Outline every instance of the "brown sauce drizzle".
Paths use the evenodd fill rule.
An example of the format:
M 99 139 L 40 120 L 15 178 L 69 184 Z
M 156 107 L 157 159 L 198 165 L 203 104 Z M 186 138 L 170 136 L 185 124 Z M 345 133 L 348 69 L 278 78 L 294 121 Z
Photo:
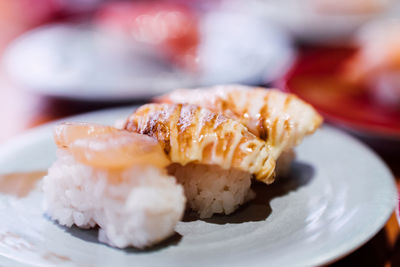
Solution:
M 25 197 L 34 189 L 37 182 L 48 173 L 44 171 L 34 171 L 32 172 L 11 173 L 9 174 L 0 174 L 0 193 L 16 196 L 20 198 Z

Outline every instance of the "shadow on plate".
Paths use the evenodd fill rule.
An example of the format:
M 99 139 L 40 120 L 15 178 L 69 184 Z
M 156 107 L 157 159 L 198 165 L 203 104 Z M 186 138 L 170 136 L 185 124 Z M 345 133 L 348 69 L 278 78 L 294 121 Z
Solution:
M 98 242 L 98 233 L 99 227 L 88 229 L 82 229 L 78 227 L 74 226 L 70 227 L 62 226 L 55 222 L 52 222 L 62 229 L 67 233 L 75 237 L 88 242 L 102 245 L 128 253 L 146 253 L 155 252 L 169 247 L 178 245 L 183 236 L 176 232 L 171 236 L 163 241 L 149 248 L 144 249 L 140 249 L 129 247 L 124 249 L 120 249 L 112 247 L 104 243 Z M 47 216 L 45 217 L 50 220 L 52 220 Z
M 297 190 L 301 187 L 307 185 L 313 178 L 315 172 L 312 166 L 303 162 L 293 162 L 291 168 L 289 175 L 286 177 L 278 177 L 273 185 L 267 185 L 260 182 L 253 183 L 252 188 L 256 195 L 255 199 L 242 206 L 232 214 L 228 215 L 214 215 L 213 217 L 205 219 L 199 219 L 196 213 L 192 211 L 186 212 L 183 221 L 186 222 L 201 220 L 206 222 L 215 224 L 240 223 L 255 221 L 260 221 L 264 220 L 271 214 L 272 210 L 270 206 L 270 201 L 275 198 L 283 196 Z

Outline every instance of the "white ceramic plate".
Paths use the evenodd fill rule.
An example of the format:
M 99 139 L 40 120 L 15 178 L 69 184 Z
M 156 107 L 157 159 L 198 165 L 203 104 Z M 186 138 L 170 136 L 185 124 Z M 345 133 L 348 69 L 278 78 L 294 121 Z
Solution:
M 324 127 L 314 135 L 303 142 L 297 149 L 297 160 L 293 165 L 290 177 L 283 178 L 271 186 L 256 186 L 257 199 L 230 216 L 217 216 L 205 221 L 189 217 L 177 225 L 175 236 L 152 249 L 145 251 L 131 249 L 119 250 L 97 242 L 97 231 L 62 227 L 51 221 L 42 213 L 40 184 L 27 196 L 22 198 L 0 193 L 0 265 L 36 265 L 129 266 L 301 266 L 310 266 L 324 264 L 335 260 L 356 249 L 377 233 L 387 220 L 395 207 L 397 197 L 394 181 L 388 169 L 374 153 L 356 140 L 330 127 Z M 35 129 L 0 147 L 0 174 L 40 170 L 45 170 L 55 158 L 55 148 L 51 136 L 52 124 Z M 128 115 L 134 108 L 124 108 L 93 113 L 68 119 L 68 121 L 87 121 L 111 124 L 118 118 Z

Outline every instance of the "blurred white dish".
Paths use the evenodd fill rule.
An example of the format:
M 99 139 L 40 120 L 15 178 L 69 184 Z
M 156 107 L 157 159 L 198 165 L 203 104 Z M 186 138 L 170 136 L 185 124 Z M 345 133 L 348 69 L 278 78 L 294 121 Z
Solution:
M 226 83 L 239 83 L 258 84 L 264 82 L 269 82 L 284 74 L 294 61 L 295 53 L 290 40 L 288 36 L 278 28 L 277 28 L 267 20 L 233 12 L 213 12 L 206 15 L 202 22 L 201 28 L 203 41 L 200 45 L 199 50 L 200 67 L 203 71 L 201 82 L 202 85 L 212 85 Z
M 0 192 L 0 266 L 40 265 L 75 266 L 129 266 L 133 263 L 138 266 L 313 266 L 331 262 L 351 252 L 375 235 L 391 215 L 397 201 L 396 187 L 391 173 L 382 161 L 369 149 L 353 138 L 330 127 L 323 127 L 296 148 L 297 158 L 292 166 L 290 177 L 280 179 L 275 184 L 261 187 L 256 199 L 229 216 L 218 216 L 205 220 L 190 218 L 177 224 L 175 238 L 146 251 L 131 249 L 122 250 L 109 247 L 97 242 L 97 230 L 87 230 L 61 227 L 43 215 L 41 206 L 42 194 L 39 185 L 23 198 Z M 52 139 L 53 123 L 31 131 L 0 148 L 0 174 L 27 172 L 46 170 L 55 159 L 56 147 Z M 134 107 L 102 111 L 65 119 L 65 121 L 86 121 L 113 125 L 116 119 L 128 116 Z
M 7 72 L 13 80 L 24 88 L 46 95 L 83 100 L 100 101 L 116 101 L 150 97 L 175 88 L 205 86 L 220 83 L 248 83 L 253 84 L 272 80 L 283 74 L 293 61 L 294 51 L 287 36 L 277 29 L 257 19 L 232 13 L 228 14 L 212 13 L 204 17 L 200 27 L 202 43 L 198 47 L 200 72 L 196 74 L 185 72 L 162 60 L 154 53 L 140 53 L 130 46 L 123 42 L 86 27 L 63 24 L 48 25 L 27 33 L 11 44 L 5 55 L 4 61 Z
M 4 59 L 6 70 L 13 80 L 27 89 L 46 95 L 87 100 L 123 100 L 127 98 L 139 98 L 164 92 L 166 89 L 184 85 L 189 86 L 189 77 L 158 60 L 158 58 L 147 55 L 138 54 L 130 50 L 125 44 L 109 39 L 97 32 L 86 27 L 59 24 L 41 27 L 22 36 L 13 43 L 6 53 Z

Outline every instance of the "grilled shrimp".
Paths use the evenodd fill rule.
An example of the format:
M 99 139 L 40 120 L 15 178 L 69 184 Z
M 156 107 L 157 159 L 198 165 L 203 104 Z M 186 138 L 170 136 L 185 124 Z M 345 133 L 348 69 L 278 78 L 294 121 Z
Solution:
M 75 158 L 79 162 L 95 167 L 109 169 L 122 169 L 134 165 L 152 165 L 162 168 L 167 166 L 170 162 L 166 156 L 157 140 L 148 136 L 121 130 L 112 127 L 86 123 L 63 123 L 56 127 L 54 133 L 54 140 L 59 148 L 68 150 Z
M 154 137 L 158 139 L 172 162 L 184 165 L 190 163 L 211 164 L 218 165 L 225 169 L 235 168 L 255 174 L 256 178 L 266 183 L 272 183 L 275 165 L 275 161 L 270 155 L 270 149 L 266 143 L 249 132 L 247 128 L 239 122 L 228 118 L 225 116 L 194 105 L 182 104 L 148 104 L 141 107 L 126 120 L 123 128 L 129 131 L 136 132 Z
M 215 112 L 219 112 L 230 118 L 237 120 L 247 127 L 251 133 L 266 141 L 271 148 L 271 153 L 276 161 L 282 152 L 290 149 L 301 142 L 303 137 L 314 132 L 322 124 L 322 117 L 316 112 L 312 106 L 306 103 L 293 94 L 287 94 L 274 89 L 257 88 L 235 85 L 229 85 L 227 86 L 219 86 L 203 89 L 182 89 L 174 91 L 157 99 L 159 102 L 170 103 L 185 103 L 194 104 L 211 110 Z

